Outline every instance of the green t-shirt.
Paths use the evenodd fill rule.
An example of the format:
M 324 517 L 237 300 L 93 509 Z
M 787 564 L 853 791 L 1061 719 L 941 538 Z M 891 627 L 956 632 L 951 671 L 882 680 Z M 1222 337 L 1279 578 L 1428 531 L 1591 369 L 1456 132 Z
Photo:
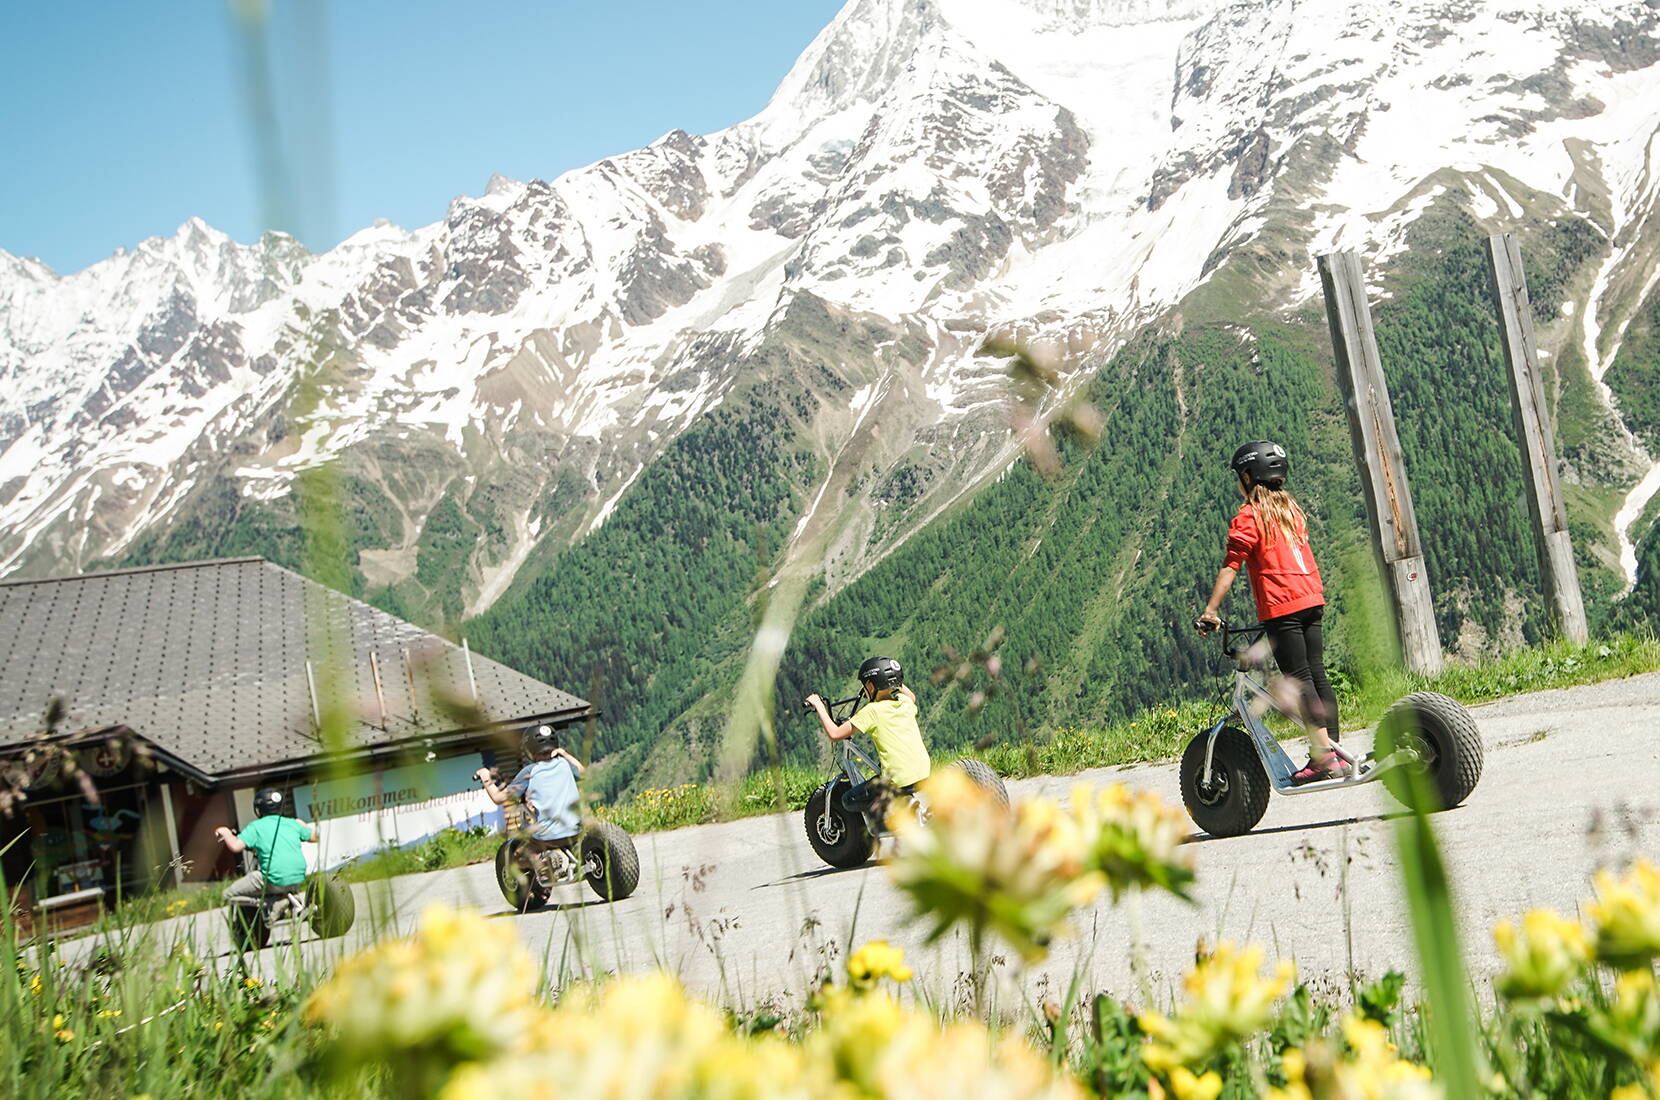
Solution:
M 869 703 L 854 713 L 849 721 L 857 729 L 871 736 L 876 745 L 883 774 L 893 786 L 904 787 L 923 781 L 931 774 L 931 761 L 919 730 L 916 704 L 906 697 L 900 696 L 892 699 Z
M 310 829 L 293 818 L 277 815 L 258 817 L 241 831 L 238 838 L 257 855 L 260 870 L 268 883 L 277 886 L 293 886 L 303 882 L 307 872 L 306 861 L 300 843 L 310 839 Z

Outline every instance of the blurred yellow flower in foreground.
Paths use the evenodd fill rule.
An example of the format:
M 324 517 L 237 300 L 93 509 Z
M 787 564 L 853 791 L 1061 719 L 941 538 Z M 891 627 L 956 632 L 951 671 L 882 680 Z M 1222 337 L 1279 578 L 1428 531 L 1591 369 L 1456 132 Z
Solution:
M 1103 875 L 1116 898 L 1131 889 L 1162 888 L 1184 898 L 1195 877 L 1192 856 L 1184 843 L 1191 829 L 1187 814 L 1167 804 L 1153 791 L 1132 792 L 1125 784 L 1115 784 L 1098 792 L 1080 783 L 1072 791 L 1072 811 L 1085 845 L 1088 864 Z
M 1283 1056 L 1282 1067 L 1288 1082 L 1285 1088 L 1270 1089 L 1269 1100 L 1313 1100 L 1317 1097 L 1341 1097 L 1345 1100 L 1441 1100 L 1443 1092 L 1427 1068 L 1401 1059 L 1382 1024 L 1351 1015 L 1343 1021 L 1343 1033 L 1348 1050 L 1347 1057 L 1338 1058 L 1325 1043 L 1310 1044 L 1309 1049 L 1290 1048 Z
M 1595 900 L 1588 904 L 1587 911 L 1597 929 L 1596 950 L 1599 959 L 1619 968 L 1633 970 L 1650 966 L 1660 955 L 1660 868 L 1645 860 L 1639 860 L 1625 877 L 1617 878 L 1607 871 L 1600 871 L 1595 878 Z
M 596 1100 L 631 1097 L 731 1100 L 831 1096 L 827 1088 L 817 1087 L 807 1073 L 801 1049 L 774 1037 L 748 1039 L 732 1034 L 721 1012 L 688 997 L 671 977 L 657 974 L 618 980 L 598 990 L 583 990 L 566 997 L 540 1025 L 534 1051 L 460 1068 L 439 1095 L 441 1100 L 555 1100 Z
M 895 885 L 910 896 L 918 912 L 932 920 L 929 940 L 937 939 L 958 924 L 966 925 L 977 948 L 986 933 L 995 933 L 1028 960 L 1039 958 L 1072 909 L 1093 899 L 1101 887 L 1101 877 L 1086 866 L 1084 842 L 1075 819 L 1049 800 L 1027 800 L 1012 809 L 991 797 L 956 768 L 938 770 L 922 787 L 930 813 L 925 823 L 906 813 L 891 813 L 889 823 L 897 835 L 899 855 L 890 868 Z
M 1616 980 L 1613 993 L 1604 1014 L 1606 1036 L 1639 1060 L 1660 1058 L 1660 985 L 1651 969 L 1629 971 L 1621 974 Z
M 884 977 L 902 983 L 910 981 L 914 973 L 905 963 L 903 950 L 892 946 L 885 940 L 874 940 L 863 945 L 848 959 L 847 970 L 850 983 L 856 988 L 871 988 Z
M 828 996 L 821 1025 L 803 1044 L 810 1068 L 824 1067 L 823 1079 L 835 1081 L 836 1095 L 914 1100 L 1001 1100 L 1005 1098 L 1082 1098 L 1081 1089 L 1016 1036 L 999 1039 L 976 1021 L 943 1024 L 925 1011 L 905 1009 L 881 992 L 858 998 L 838 989 Z
M 1178 1067 L 1170 1073 L 1170 1084 L 1168 1094 L 1177 1100 L 1216 1100 L 1223 1088 L 1223 1082 L 1218 1072 L 1210 1071 L 1198 1076 L 1183 1067 Z M 1162 1100 L 1168 1093 L 1157 1077 L 1149 1080 L 1149 1096 L 1154 1100 Z
M 1545 909 L 1536 909 L 1524 915 L 1520 931 L 1510 920 L 1502 920 L 1493 929 L 1494 940 L 1508 967 L 1495 985 L 1501 995 L 1514 999 L 1550 998 L 1562 992 L 1589 960 L 1591 952 L 1590 936 L 1584 926 Z
M 1169 1077 L 1177 1068 L 1202 1069 L 1211 1058 L 1268 1025 L 1275 1002 L 1287 991 L 1294 977 L 1295 969 L 1288 961 L 1277 962 L 1273 975 L 1265 978 L 1260 972 L 1264 959 L 1263 948 L 1253 945 L 1240 952 L 1230 943 L 1222 942 L 1215 953 L 1200 961 L 1184 980 L 1187 997 L 1171 1018 L 1148 1010 L 1137 1019 L 1148 1040 L 1142 1048 L 1142 1060 L 1153 1073 Z
M 1660 1061 L 1656 1061 L 1645 1069 L 1648 1079 L 1646 1088 L 1643 1084 L 1626 1085 L 1615 1088 L 1610 1095 L 1610 1100 L 1649 1100 L 1660 1095 Z
M 432 905 L 424 911 L 418 928 L 410 937 L 382 942 L 342 962 L 333 976 L 310 996 L 303 1009 L 304 1021 L 331 1029 L 333 1053 L 350 1061 L 374 1061 L 424 1076 L 445 1072 L 453 1062 L 483 1058 L 526 1047 L 545 1009 L 531 996 L 540 970 L 507 923 L 488 921 L 476 911 Z

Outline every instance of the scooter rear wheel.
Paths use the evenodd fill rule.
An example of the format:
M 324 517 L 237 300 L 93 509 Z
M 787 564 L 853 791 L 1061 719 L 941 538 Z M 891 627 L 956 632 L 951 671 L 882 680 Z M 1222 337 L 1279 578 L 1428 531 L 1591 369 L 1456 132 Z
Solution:
M 307 885 L 308 922 L 313 932 L 321 938 L 335 938 L 343 935 L 351 928 L 355 918 L 355 901 L 348 884 L 332 875 L 315 875 Z
M 1390 708 L 1378 725 L 1375 756 L 1382 761 L 1399 749 L 1409 749 L 1418 755 L 1418 762 L 1391 768 L 1380 777 L 1392 796 L 1408 807 L 1412 806 L 1414 772 L 1428 779 L 1426 811 L 1435 812 L 1456 806 L 1465 800 L 1477 785 L 1483 769 L 1484 751 L 1478 728 L 1467 710 L 1453 699 L 1437 693 L 1421 692 L 1403 697 Z
M 1180 783 L 1184 805 L 1196 824 L 1210 836 L 1223 837 L 1245 834 L 1259 823 L 1266 810 L 1270 786 L 1267 774 L 1247 734 L 1236 727 L 1226 726 L 1218 733 L 1212 757 L 1211 784 L 1202 784 L 1208 731 L 1200 733 L 1191 740 L 1182 757 Z
M 587 825 L 580 841 L 580 852 L 584 868 L 584 877 L 596 894 L 608 901 L 620 901 L 630 896 L 637 887 L 640 872 L 638 855 L 631 838 L 623 829 L 612 823 L 595 821 Z
M 1006 809 L 1010 804 L 1010 797 L 1002 780 L 993 769 L 982 761 L 971 758 L 961 758 L 948 765 L 962 771 L 974 784 L 987 792 L 993 800 Z
M 804 813 L 804 823 L 807 837 L 816 854 L 831 867 L 848 868 L 860 866 L 869 860 L 875 848 L 875 841 L 869 832 L 862 815 L 848 812 L 841 804 L 841 795 L 849 787 L 845 781 L 832 781 L 822 785 L 810 795 Z M 828 801 L 828 822 L 825 814 Z

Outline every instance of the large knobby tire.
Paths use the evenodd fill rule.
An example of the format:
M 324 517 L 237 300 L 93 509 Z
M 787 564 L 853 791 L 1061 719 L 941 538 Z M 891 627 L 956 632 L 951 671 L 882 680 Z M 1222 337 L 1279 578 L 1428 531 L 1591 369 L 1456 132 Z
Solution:
M 990 794 L 994 801 L 1005 808 L 1010 807 L 1010 797 L 1002 780 L 990 766 L 979 760 L 968 758 L 964 758 L 952 762 L 947 766 L 959 769 L 978 787 Z
M 823 784 L 811 794 L 804 811 L 804 823 L 807 837 L 816 854 L 826 863 L 836 868 L 852 868 L 866 863 L 874 852 L 875 844 L 862 815 L 849 812 L 842 806 L 841 795 L 849 786 L 843 779 Z M 827 799 L 829 803 L 829 828 L 823 821 Z
M 232 903 L 227 906 L 227 915 L 233 947 L 239 952 L 258 950 L 268 946 L 271 932 L 264 905 L 244 905 Z
M 1226 725 L 1217 736 L 1212 761 L 1213 785 L 1207 790 L 1200 785 L 1209 730 L 1191 739 L 1182 757 L 1180 779 L 1183 801 L 1190 815 L 1203 831 L 1215 837 L 1239 836 L 1253 829 L 1264 815 L 1269 797 L 1269 779 L 1247 733 L 1235 727 Z
M 496 853 L 495 866 L 498 885 L 505 899 L 514 910 L 521 913 L 538 908 L 546 903 L 550 891 L 545 887 L 520 863 L 519 850 L 527 843 L 519 838 L 509 838 L 503 842 Z
M 345 934 L 353 925 L 355 918 L 355 900 L 349 886 L 333 875 L 314 875 L 307 884 L 308 922 L 314 934 L 322 938 L 336 938 Z
M 1434 692 L 1418 692 L 1399 699 L 1378 724 L 1374 756 L 1381 761 L 1403 747 L 1417 752 L 1420 762 L 1389 769 L 1380 777 L 1392 796 L 1410 808 L 1414 772 L 1429 779 L 1427 793 L 1432 803 L 1424 808 L 1432 812 L 1458 806 L 1476 787 L 1483 769 L 1484 751 L 1478 728 L 1468 711 L 1453 699 Z
M 580 855 L 583 865 L 585 879 L 596 894 L 608 901 L 620 901 L 630 896 L 637 887 L 640 873 L 638 856 L 631 838 L 623 829 L 613 823 L 596 821 L 587 824 L 580 840 Z

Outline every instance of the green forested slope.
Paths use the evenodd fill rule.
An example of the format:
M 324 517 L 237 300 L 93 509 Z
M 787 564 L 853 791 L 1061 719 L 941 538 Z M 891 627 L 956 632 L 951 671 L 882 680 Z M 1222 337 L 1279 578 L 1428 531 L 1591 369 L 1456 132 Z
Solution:
M 874 651 L 898 655 L 919 685 L 930 741 L 943 748 L 1010 738 L 1021 723 L 1037 731 L 1122 717 L 1154 704 L 1215 691 L 1222 676 L 1212 643 L 1200 643 L 1189 626 L 1215 574 L 1226 524 L 1238 502 L 1224 462 L 1242 439 L 1272 437 L 1292 452 L 1293 488 L 1307 509 L 1331 604 L 1332 660 L 1337 676 L 1361 676 L 1357 655 L 1387 644 L 1345 421 L 1331 376 L 1328 336 L 1317 304 L 1292 317 L 1207 292 L 1141 334 L 1098 369 L 1085 397 L 1103 414 L 1098 445 L 1062 434 L 1063 471 L 1048 480 L 1023 460 L 908 539 L 851 585 L 808 602 L 785 654 L 776 700 L 785 751 L 796 760 L 817 756 L 819 739 L 796 705 L 807 691 L 848 691 L 857 662 Z M 862 359 L 893 331 L 805 299 L 781 333 L 739 366 L 739 387 L 650 464 L 602 527 L 570 548 L 541 560 L 465 632 L 479 651 L 599 702 L 600 794 L 703 777 L 756 621 L 757 600 L 825 471 L 812 439 L 817 418 L 845 408 L 854 385 L 870 376 Z M 1419 220 L 1406 250 L 1381 273 L 1388 294 L 1373 308 L 1446 644 L 1481 649 L 1540 636 L 1545 626 L 1478 226 L 1447 203 Z M 215 514 L 201 514 L 136 547 L 130 562 L 252 551 L 303 566 L 299 526 L 289 504 L 257 505 L 229 493 Z M 325 579 L 432 626 L 454 621 L 460 606 L 444 581 L 457 569 L 457 545 L 484 530 L 470 506 L 446 496 L 417 539 L 417 604 L 388 589 L 370 593 L 356 569 Z M 1583 225 L 1566 218 L 1531 235 L 1523 244 L 1537 317 L 1553 316 L 1590 251 Z M 1619 579 L 1606 568 L 1605 509 L 1617 490 L 1574 485 L 1576 544 L 1594 628 L 1608 619 Z M 971 713 L 971 685 L 930 686 L 926 675 L 952 652 L 968 653 L 1000 627 L 1006 691 Z M 403 541 L 400 514 L 376 483 L 346 481 L 345 553 Z M 1660 370 L 1659 314 L 1636 325 L 1612 375 L 1640 417 L 1646 377 Z M 1559 363 L 1555 387 L 1565 450 L 1583 430 L 1573 405 L 1591 391 L 1584 364 Z M 1623 623 L 1649 621 L 1660 594 L 1640 590 L 1616 609 Z M 1660 568 L 1660 534 L 1643 545 L 1646 576 Z M 1243 581 L 1232 598 L 1233 618 L 1255 615 Z

